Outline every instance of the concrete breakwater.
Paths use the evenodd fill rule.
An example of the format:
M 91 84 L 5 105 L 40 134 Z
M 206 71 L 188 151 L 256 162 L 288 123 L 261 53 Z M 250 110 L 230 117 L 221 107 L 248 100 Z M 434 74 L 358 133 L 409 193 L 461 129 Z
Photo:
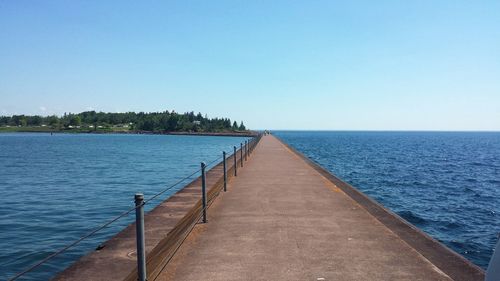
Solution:
M 441 244 L 322 168 L 272 136 L 264 136 L 247 165 L 238 177 L 232 180 L 228 191 L 215 201 L 209 212 L 209 223 L 197 225 L 156 280 L 376 280 L 484 280 L 483 270 Z
M 190 231 L 199 220 L 203 209 L 201 199 L 201 177 L 199 177 L 145 215 L 145 228 L 148 276 L 148 280 L 154 280 Z M 96 250 L 83 257 L 68 268 L 56 276 L 53 280 L 137 280 L 136 237 L 135 222 L 104 243 Z M 206 173 L 207 189 L 207 199 L 209 206 L 223 189 L 224 182 L 223 175 L 223 162 L 217 164 Z M 239 172 L 244 161 L 249 157 L 246 152 L 244 145 L 235 153 L 226 159 L 228 180 L 235 176 L 235 168 Z M 248 143 L 248 154 L 252 152 L 261 137 L 258 136 Z
M 484 271 L 422 232 L 351 186 L 342 181 L 273 136 L 265 136 L 253 143 L 251 156 L 236 177 L 232 177 L 234 170 L 234 158 L 227 159 L 230 179 L 227 193 L 221 193 L 223 172 L 221 164 L 208 171 L 209 201 L 208 223 L 199 224 L 201 208 L 199 178 L 151 211 L 146 217 L 146 241 L 148 280 L 378 280 L 484 280 Z M 58 276 L 55 280 L 136 280 L 135 237 L 134 225 L 130 226 L 105 243 L 105 247 L 86 256 Z M 238 167 L 244 159 L 240 153 L 236 153 Z

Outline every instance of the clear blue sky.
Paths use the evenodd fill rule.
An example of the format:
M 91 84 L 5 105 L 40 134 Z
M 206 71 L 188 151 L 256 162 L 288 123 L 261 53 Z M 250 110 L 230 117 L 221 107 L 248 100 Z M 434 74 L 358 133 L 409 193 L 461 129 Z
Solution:
M 244 1 L 0 1 L 0 115 L 21 114 L 58 114 L 88 110 L 118 112 L 175 110 L 179 112 L 193 111 L 244 121 L 249 128 L 292 129 L 406 130 L 500 130 L 500 1 Z

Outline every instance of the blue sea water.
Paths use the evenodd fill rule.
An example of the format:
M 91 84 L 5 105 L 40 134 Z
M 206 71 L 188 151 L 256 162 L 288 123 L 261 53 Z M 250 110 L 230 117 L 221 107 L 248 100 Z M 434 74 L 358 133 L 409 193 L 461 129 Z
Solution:
M 481 267 L 486 269 L 500 231 L 500 133 L 494 132 L 332 132 L 279 131 L 273 133 L 322 166 L 401 216 L 408 221 Z
M 235 137 L 144 135 L 46 134 L 17 134 L 0 134 L 0 250 L 0 280 L 4 280 L 23 270 L 71 242 L 86 234 L 111 218 L 133 207 L 133 197 L 136 192 L 143 192 L 147 198 L 199 169 L 201 160 L 208 162 L 221 156 L 222 151 L 232 152 L 233 145 L 237 145 L 246 139 Z M 83 255 L 97 247 L 100 243 L 118 232 L 135 219 L 132 214 L 117 222 L 62 255 L 55 258 L 19 280 L 47 280 Z M 184 186 L 187 181 L 162 195 L 158 200 L 146 206 L 147 211 Z

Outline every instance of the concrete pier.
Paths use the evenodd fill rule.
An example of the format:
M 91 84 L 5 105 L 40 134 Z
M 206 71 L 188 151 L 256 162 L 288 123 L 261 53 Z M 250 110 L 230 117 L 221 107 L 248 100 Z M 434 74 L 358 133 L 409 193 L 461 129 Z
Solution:
M 218 163 L 206 173 L 208 213 L 208 223 L 202 223 L 201 179 L 197 178 L 145 215 L 145 240 L 147 280 L 249 280 L 464 280 L 484 280 L 484 271 L 330 173 L 273 136 L 268 135 L 254 139 L 249 147 L 251 153 L 246 162 L 240 150 L 226 160 L 228 174 L 227 192 L 223 192 L 223 163 Z M 137 269 L 135 224 L 132 224 L 56 276 L 54 280 L 88 281 L 137 280 Z
M 202 212 L 201 191 L 201 178 L 198 177 L 145 215 L 145 245 L 148 280 L 154 280 L 162 269 L 191 230 L 200 220 Z M 133 223 L 107 241 L 103 242 L 97 249 L 84 256 L 53 278 L 53 280 L 76 281 L 84 281 L 137 280 L 136 229 L 135 223 Z M 223 189 L 223 164 L 219 163 L 206 173 L 207 200 L 210 205 Z M 228 179 L 233 178 L 234 164 L 239 165 L 241 159 L 237 150 L 236 159 L 234 154 L 227 158 Z
M 155 280 L 364 280 L 484 280 L 484 271 L 420 231 L 397 216 L 308 160 L 272 136 L 264 136 L 243 169 L 228 183 L 228 192 L 220 195 L 211 206 L 208 213 L 208 223 L 196 225 L 170 261 Z

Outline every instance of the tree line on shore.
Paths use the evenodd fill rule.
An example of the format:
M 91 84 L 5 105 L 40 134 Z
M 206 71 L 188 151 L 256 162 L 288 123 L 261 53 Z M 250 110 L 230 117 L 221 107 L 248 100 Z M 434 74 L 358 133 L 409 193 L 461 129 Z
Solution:
M 230 118 L 209 118 L 200 113 L 188 112 L 180 114 L 174 111 L 154 112 L 146 113 L 144 112 L 108 113 L 92 111 L 86 111 L 77 114 L 69 113 L 62 116 L 53 115 L 49 116 L 27 115 L 0 116 L 0 126 L 31 127 L 47 126 L 59 130 L 71 129 L 84 127 L 91 130 L 96 130 L 102 128 L 120 127 L 135 131 L 139 131 L 194 132 L 213 132 L 236 131 L 245 131 L 246 128 L 242 121 L 239 125 L 235 120 L 232 124 Z

